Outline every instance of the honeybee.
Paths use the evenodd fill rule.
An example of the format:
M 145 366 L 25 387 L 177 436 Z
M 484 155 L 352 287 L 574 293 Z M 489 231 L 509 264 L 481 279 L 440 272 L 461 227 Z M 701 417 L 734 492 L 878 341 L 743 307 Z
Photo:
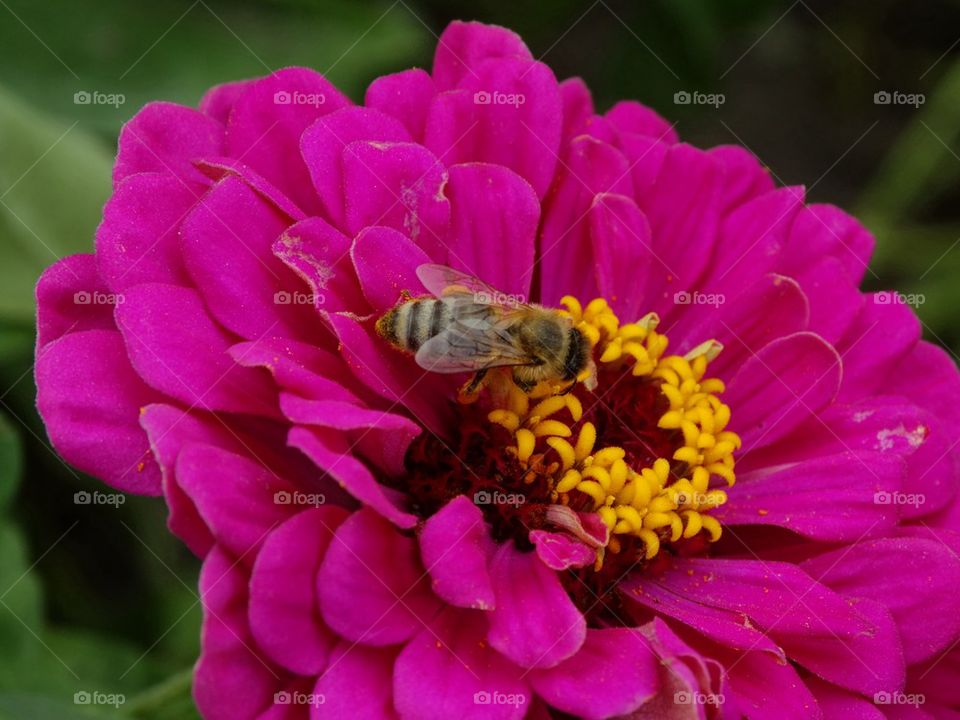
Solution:
M 474 377 L 464 389 L 469 393 L 476 392 L 489 369 L 509 366 L 514 383 L 527 392 L 543 381 L 570 384 L 562 390 L 567 393 L 583 375 L 589 390 L 596 385 L 591 343 L 566 315 L 556 309 L 520 302 L 516 298 L 494 289 L 479 279 L 441 265 L 425 264 L 417 268 L 417 277 L 432 295 L 405 299 L 382 315 L 376 323 L 376 332 L 397 349 L 415 354 L 416 362 L 425 370 L 442 373 L 474 372 Z

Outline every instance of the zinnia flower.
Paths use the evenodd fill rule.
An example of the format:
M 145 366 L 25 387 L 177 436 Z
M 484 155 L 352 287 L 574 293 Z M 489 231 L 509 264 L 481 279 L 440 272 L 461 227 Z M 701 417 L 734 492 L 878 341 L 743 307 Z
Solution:
M 919 321 L 896 294 L 858 291 L 874 242 L 857 221 L 831 205 L 805 205 L 802 187 L 777 188 L 756 158 L 737 146 L 701 150 L 680 142 L 671 124 L 631 100 L 598 115 L 581 80 L 558 82 L 513 33 L 499 27 L 454 22 L 440 38 L 432 74 L 416 68 L 375 79 L 359 106 L 309 68 L 212 88 L 196 110 L 167 103 L 148 104 L 124 128 L 95 254 L 64 258 L 38 282 L 37 401 L 54 447 L 75 466 L 124 491 L 164 496 L 171 528 L 203 561 L 200 589 L 205 615 L 194 693 L 204 718 L 821 718 L 946 717 L 959 712 L 960 638 L 956 427 L 960 421 L 960 378 L 945 352 L 920 340 Z M 474 397 L 457 390 L 466 378 L 427 372 L 376 334 L 375 321 L 403 298 L 425 294 L 416 269 L 432 262 L 476 276 L 503 294 L 555 308 L 590 341 L 598 386 L 560 394 L 546 382 L 525 393 L 497 370 Z

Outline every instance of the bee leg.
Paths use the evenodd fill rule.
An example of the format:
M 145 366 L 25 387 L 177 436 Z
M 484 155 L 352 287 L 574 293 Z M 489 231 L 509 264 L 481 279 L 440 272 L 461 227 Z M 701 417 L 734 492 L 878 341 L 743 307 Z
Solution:
M 471 394 L 477 391 L 484 379 L 488 371 L 489 370 L 484 369 L 479 371 L 475 374 L 470 382 L 465 388 L 465 392 Z
M 532 381 L 524 380 L 517 378 L 515 374 L 513 377 L 513 381 L 517 386 L 521 390 L 525 393 L 529 393 L 538 383 Z
M 577 383 L 575 379 L 574 381 L 570 383 L 567 387 L 560 392 L 556 394 L 563 396 L 569 394 L 573 390 Z

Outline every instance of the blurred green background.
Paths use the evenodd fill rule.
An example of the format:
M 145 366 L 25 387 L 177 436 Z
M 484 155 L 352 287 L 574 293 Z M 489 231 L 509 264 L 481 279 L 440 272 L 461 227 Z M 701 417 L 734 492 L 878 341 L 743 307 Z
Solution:
M 956 351 L 960 346 L 956 307 L 960 299 L 960 218 L 957 177 L 960 172 L 960 2 L 943 0 L 854 2 L 745 0 L 623 0 L 525 2 L 405 0 L 359 4 L 341 0 L 276 0 L 272 2 L 181 1 L 164 3 L 0 0 L 0 435 L 0 720 L 30 718 L 196 718 L 190 699 L 190 668 L 198 652 L 200 613 L 194 589 L 199 564 L 165 531 L 162 501 L 130 497 L 120 508 L 74 504 L 74 492 L 104 488 L 64 466 L 50 450 L 32 403 L 33 284 L 42 269 L 64 254 L 89 251 L 107 193 L 118 128 L 146 102 L 158 98 L 193 105 L 211 85 L 298 63 L 324 72 L 358 101 L 374 76 L 416 65 L 429 68 L 436 36 L 453 18 L 476 19 L 512 26 L 561 78 L 576 74 L 586 79 L 601 110 L 621 98 L 639 98 L 675 120 L 682 137 L 701 146 L 740 142 L 755 152 L 783 183 L 808 185 L 811 200 L 835 202 L 859 214 L 877 235 L 878 247 L 868 286 L 918 294 L 926 336 Z M 75 703 L 75 692 L 123 693 L 120 708 Z M 924 94 L 922 106 L 874 103 L 877 91 Z M 724 94 L 721 106 L 675 103 L 679 91 Z M 123 94 L 124 104 L 76 104 L 76 92 Z

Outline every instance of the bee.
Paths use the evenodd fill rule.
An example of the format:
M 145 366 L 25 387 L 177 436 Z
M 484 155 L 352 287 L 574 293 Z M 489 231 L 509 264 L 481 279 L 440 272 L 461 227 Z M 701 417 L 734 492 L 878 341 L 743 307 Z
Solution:
M 479 279 L 441 265 L 425 264 L 417 268 L 417 276 L 432 296 L 407 297 L 380 317 L 376 324 L 376 332 L 396 349 L 415 354 L 416 362 L 425 370 L 442 373 L 474 372 L 473 378 L 465 388 L 466 393 L 476 392 L 488 371 L 494 368 L 511 368 L 512 381 L 526 393 L 543 381 L 557 384 L 568 383 L 562 392 L 570 392 L 578 378 L 584 377 L 589 390 L 596 386 L 591 342 L 562 311 L 538 305 L 517 302 L 515 297 L 497 291 Z

